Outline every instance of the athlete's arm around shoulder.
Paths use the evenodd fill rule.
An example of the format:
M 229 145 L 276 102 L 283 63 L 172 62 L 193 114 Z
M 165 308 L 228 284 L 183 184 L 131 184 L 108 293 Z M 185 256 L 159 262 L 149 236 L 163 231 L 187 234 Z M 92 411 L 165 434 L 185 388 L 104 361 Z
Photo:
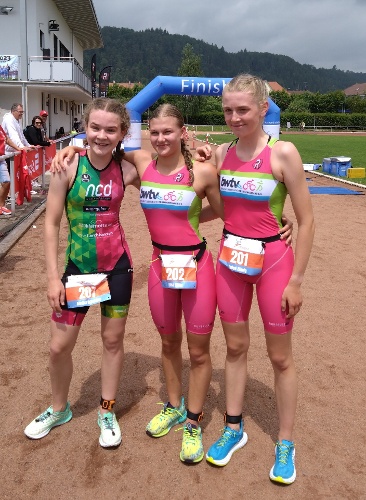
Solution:
M 67 167 L 72 163 L 76 154 L 85 151 L 85 147 L 71 145 L 57 151 L 52 161 L 50 168 L 50 172 L 53 173 L 58 172 Z
M 130 163 L 135 166 L 139 176 L 140 180 L 145 171 L 147 167 L 152 161 L 152 153 L 142 149 L 135 150 L 124 152 L 124 159 Z
M 123 173 L 124 182 L 126 187 L 130 185 L 136 187 L 138 190 L 140 187 L 140 178 L 137 171 L 136 167 L 125 159 L 123 159 L 121 163 L 121 166 Z
M 215 160 L 217 171 L 219 172 L 230 145 L 230 143 L 223 143 L 216 149 L 215 154 Z
M 212 163 L 207 162 L 198 164 L 195 163 L 193 168 L 194 174 L 194 189 L 200 197 L 206 196 L 208 201 L 216 216 L 217 216 L 223 219 L 224 215 L 223 204 L 220 193 L 216 167 Z M 206 214 L 204 213 L 200 218 L 200 222 L 204 222 L 213 219 L 214 217 L 208 214 L 208 209 Z

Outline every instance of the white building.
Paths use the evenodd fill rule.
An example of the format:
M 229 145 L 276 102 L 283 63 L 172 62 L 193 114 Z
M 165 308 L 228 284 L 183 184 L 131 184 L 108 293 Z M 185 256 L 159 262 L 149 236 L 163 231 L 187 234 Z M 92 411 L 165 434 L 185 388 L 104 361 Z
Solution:
M 92 0 L 0 0 L 0 30 L 1 36 L 0 53 L 0 123 L 3 114 L 16 102 L 21 102 L 24 107 L 23 127 L 30 124 L 33 117 L 43 110 L 48 111 L 48 132 L 51 137 L 55 136 L 57 130 L 62 126 L 66 134 L 71 130 L 74 117 L 81 118 L 84 106 L 91 100 L 91 81 L 83 71 L 83 50 L 103 47 L 100 28 L 95 12 Z

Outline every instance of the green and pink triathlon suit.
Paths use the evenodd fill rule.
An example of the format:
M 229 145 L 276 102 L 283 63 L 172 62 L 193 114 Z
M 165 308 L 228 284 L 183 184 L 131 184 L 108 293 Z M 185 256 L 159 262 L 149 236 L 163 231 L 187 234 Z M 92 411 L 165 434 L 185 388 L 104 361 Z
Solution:
M 163 175 L 158 172 L 155 159 L 149 165 L 145 171 L 141 180 L 140 200 L 147 222 L 153 245 L 152 262 L 150 268 L 148 282 L 149 303 L 153 320 L 160 334 L 171 334 L 179 330 L 183 313 L 187 331 L 196 334 L 208 334 L 212 331 L 215 317 L 216 307 L 215 275 L 212 255 L 206 248 L 205 241 L 199 231 L 199 217 L 202 207 L 202 201 L 189 183 L 189 175 L 187 167 L 183 166 L 178 172 L 171 175 Z M 197 268 L 195 288 L 184 288 L 190 286 L 186 280 L 181 283 L 182 288 L 170 288 L 162 276 L 162 256 L 169 255 L 195 255 Z
M 272 147 L 276 140 L 269 138 L 267 145 L 257 157 L 248 162 L 241 161 L 236 154 L 236 146 L 229 147 L 220 170 L 220 190 L 224 203 L 225 218 L 224 233 L 220 248 L 220 255 L 225 241 L 230 235 L 262 241 L 265 254 L 261 273 L 253 276 L 234 271 L 228 264 L 218 259 L 216 271 L 216 281 L 218 308 L 221 320 L 230 323 L 244 322 L 248 320 L 253 296 L 253 285 L 255 284 L 259 307 L 265 330 L 274 334 L 283 334 L 292 330 L 293 319 L 289 320 L 281 309 L 281 300 L 283 292 L 288 283 L 293 269 L 294 257 L 292 248 L 279 238 L 278 231 L 282 226 L 281 219 L 287 192 L 286 186 L 273 176 L 270 162 Z
M 119 213 L 125 190 L 122 167 L 119 163 L 113 160 L 103 169 L 99 170 L 93 167 L 86 154 L 81 153 L 79 157 L 78 165 L 74 181 L 66 196 L 65 208 L 69 225 L 68 244 L 66 252 L 66 267 L 62 280 L 64 285 L 69 275 L 78 275 L 90 273 L 107 273 L 111 299 L 100 303 L 103 316 L 114 318 L 119 318 L 127 316 L 131 296 L 133 268 L 131 256 L 119 218 Z M 61 314 L 53 313 L 52 317 L 54 321 L 71 325 L 80 325 L 88 309 L 88 305 L 69 309 L 66 303 Z

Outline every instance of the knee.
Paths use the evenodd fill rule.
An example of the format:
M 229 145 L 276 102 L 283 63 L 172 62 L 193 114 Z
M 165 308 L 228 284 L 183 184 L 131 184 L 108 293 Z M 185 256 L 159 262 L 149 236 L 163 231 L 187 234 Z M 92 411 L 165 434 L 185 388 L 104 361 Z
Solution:
M 63 356 L 67 356 L 71 354 L 72 351 L 72 347 L 68 345 L 61 344 L 53 342 L 51 342 L 49 352 L 50 357 L 51 361 L 56 361 L 63 357 Z
M 103 338 L 103 346 L 104 350 L 109 352 L 110 353 L 116 353 L 122 350 L 123 350 L 123 336 L 119 336 L 115 335 L 117 336 L 107 337 Z
M 180 336 L 179 338 L 174 335 L 163 335 L 165 336 L 161 336 L 162 340 L 162 350 L 163 354 L 168 356 L 173 354 L 181 350 L 181 340 Z
M 285 372 L 289 367 L 293 365 L 293 358 L 291 354 L 283 353 L 279 352 L 273 353 L 269 352 L 269 357 L 271 362 L 274 369 L 281 372 Z
M 201 347 L 193 346 L 188 346 L 189 353 L 191 364 L 196 366 L 200 365 L 204 365 L 208 363 L 210 363 L 210 355 L 209 350 L 200 348 Z
M 243 340 L 240 341 L 230 342 L 227 343 L 227 356 L 231 358 L 236 358 L 244 356 L 246 356 L 249 348 L 249 343 L 247 342 Z

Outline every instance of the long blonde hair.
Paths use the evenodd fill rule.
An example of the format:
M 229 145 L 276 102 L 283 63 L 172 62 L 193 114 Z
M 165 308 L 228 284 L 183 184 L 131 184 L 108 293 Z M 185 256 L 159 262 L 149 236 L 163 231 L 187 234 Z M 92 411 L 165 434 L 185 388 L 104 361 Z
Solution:
M 179 128 L 184 128 L 184 121 L 183 117 L 181 113 L 177 107 L 169 103 L 165 103 L 160 105 L 151 113 L 149 123 L 152 119 L 156 118 L 173 117 L 177 120 L 177 124 Z M 192 155 L 184 139 L 182 137 L 181 142 L 181 152 L 184 158 L 186 166 L 189 172 L 189 184 L 192 185 L 194 181 L 193 164 Z M 150 122 L 149 125 L 150 128 Z

